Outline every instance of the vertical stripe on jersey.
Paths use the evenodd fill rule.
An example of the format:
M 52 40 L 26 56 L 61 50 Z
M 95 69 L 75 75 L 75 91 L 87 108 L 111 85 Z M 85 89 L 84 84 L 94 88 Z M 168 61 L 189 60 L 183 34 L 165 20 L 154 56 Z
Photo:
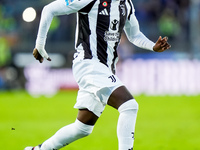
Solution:
M 91 2 L 86 6 L 80 10 L 79 11 L 79 12 L 88 13 L 89 13 L 96 1 L 97 0 L 94 0 Z
M 88 13 L 92 8 L 94 4 L 97 1 L 95 0 L 93 1 L 89 4 L 80 10 L 79 10 L 78 14 L 77 18 L 78 16 L 78 23 L 77 21 L 78 29 L 78 33 L 77 37 L 78 35 L 76 46 L 77 47 L 81 44 L 84 50 L 84 59 L 91 59 L 92 57 L 92 53 L 90 47 L 90 41 L 89 37 L 91 34 L 90 25 L 88 17 Z
M 85 53 L 84 55 L 84 59 L 91 59 L 92 57 L 92 56 L 90 48 L 89 35 L 90 37 L 91 32 L 89 28 L 89 26 L 88 15 L 86 14 L 87 15 L 79 13 L 78 14 L 78 24 L 77 22 L 78 26 L 78 37 L 77 41 L 76 46 L 77 47 L 81 44 L 83 48 Z
M 133 12 L 133 7 L 131 2 L 129 1 L 131 0 L 128 0 L 128 2 L 130 6 L 130 11 L 128 15 L 128 20 L 130 20 L 130 17 Z
M 98 36 L 97 37 L 97 56 L 101 63 L 107 65 L 107 45 L 107 41 L 104 40 L 104 36 L 105 32 L 109 30 L 110 18 L 110 14 L 111 0 L 100 0 L 100 3 L 98 9 L 97 24 L 96 31 Z
M 116 68 L 115 64 L 116 66 L 116 59 L 118 58 L 117 49 L 119 42 L 116 42 L 114 48 L 113 57 L 114 55 L 111 66 L 111 70 L 113 73 L 114 75 L 116 71 L 116 70 L 115 66 Z
M 119 10 L 119 20 L 120 18 L 119 23 L 119 27 L 118 31 L 120 34 L 119 36 L 121 40 L 121 34 L 123 30 L 123 28 L 125 24 L 127 16 L 127 8 L 125 4 L 126 0 L 121 0 L 118 8 Z M 118 57 L 117 52 L 117 48 L 120 41 L 119 41 L 115 43 L 113 55 L 114 56 L 112 62 L 111 68 L 113 73 L 115 73 L 115 70 L 116 60 Z

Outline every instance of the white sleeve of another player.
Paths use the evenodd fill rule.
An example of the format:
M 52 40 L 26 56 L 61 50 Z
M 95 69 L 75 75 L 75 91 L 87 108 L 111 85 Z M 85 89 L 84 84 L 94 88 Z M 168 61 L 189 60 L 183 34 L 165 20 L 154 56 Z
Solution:
M 80 10 L 80 9 L 84 7 L 92 1 L 92 0 L 57 0 L 47 5 L 43 8 L 40 23 L 38 33 L 36 41 L 36 48 L 39 49 L 44 49 L 46 41 L 47 34 L 53 18 L 55 16 L 63 15 L 68 14 L 74 13 Z
M 139 24 L 137 19 L 135 15 L 133 14 L 135 13 L 131 14 L 130 19 L 126 21 L 126 23 L 124 29 L 125 32 L 130 42 L 137 46 L 141 48 L 146 49 L 153 51 L 153 46 L 156 44 L 150 40 L 141 32 L 139 28 Z

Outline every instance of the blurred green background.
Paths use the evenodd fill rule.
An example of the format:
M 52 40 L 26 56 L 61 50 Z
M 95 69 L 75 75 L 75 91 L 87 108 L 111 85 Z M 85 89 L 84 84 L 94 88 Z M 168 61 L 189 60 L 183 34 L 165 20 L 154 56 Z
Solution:
M 0 105 L 1 107 L 0 112 L 1 116 L 0 131 L 1 142 L 0 147 L 1 149 L 8 150 L 14 149 L 21 150 L 25 147 L 31 145 L 38 145 L 51 136 L 60 128 L 74 121 L 77 114 L 77 110 L 72 108 L 75 102 L 77 91 L 61 91 L 51 98 L 42 97 L 38 98 L 34 98 L 32 97 L 24 91 L 16 92 L 3 92 L 0 96 Z M 193 96 L 189 97 L 185 96 L 164 96 L 166 97 L 158 96 L 146 96 L 143 95 L 135 97 L 139 104 L 139 109 L 135 134 L 135 150 L 194 150 L 200 149 L 199 141 L 200 139 L 200 111 L 199 107 L 200 103 L 200 96 Z M 107 107 L 97 122 L 92 134 L 85 138 L 72 143 L 63 149 L 73 150 L 77 149 L 98 150 L 112 150 L 117 149 L 117 139 L 116 130 L 118 114 L 118 111 L 108 106 Z
M 173 48 L 163 53 L 153 53 L 149 51 L 138 48 L 127 42 L 126 35 L 122 35 L 121 43 L 118 48 L 119 60 L 117 74 L 129 89 L 139 103 L 139 109 L 136 127 L 134 150 L 199 150 L 200 132 L 200 77 L 200 0 L 133 0 L 136 16 L 139 21 L 141 31 L 152 40 L 156 41 L 159 35 L 169 37 L 169 42 Z M 74 80 L 71 69 L 74 50 L 76 15 L 73 14 L 66 16 L 55 17 L 51 25 L 48 35 L 46 49 L 51 57 L 53 62 L 41 64 L 35 61 L 32 55 L 32 51 L 34 47 L 42 9 L 45 5 L 53 1 L 49 0 L 36 0 L 32 1 L 20 0 L 1 0 L 0 3 L 0 140 L 0 149 L 9 150 L 13 149 L 22 150 L 27 146 L 39 144 L 55 133 L 59 128 L 75 121 L 77 110 L 72 108 L 75 102 L 78 87 Z M 117 124 L 118 112 L 108 106 L 97 123 L 92 134 L 88 137 L 71 144 L 63 149 L 73 150 L 77 149 L 116 150 L 117 146 L 116 126 Z

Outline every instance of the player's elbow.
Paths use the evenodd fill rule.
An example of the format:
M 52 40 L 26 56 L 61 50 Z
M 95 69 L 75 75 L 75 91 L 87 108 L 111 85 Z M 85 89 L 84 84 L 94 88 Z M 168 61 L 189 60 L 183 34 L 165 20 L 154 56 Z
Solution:
M 51 10 L 50 9 L 49 5 L 45 5 L 47 6 L 44 6 L 42 10 L 42 14 L 49 14 L 47 13 Z
M 44 6 L 42 12 L 42 16 L 43 14 L 46 18 L 53 17 L 55 13 L 54 14 L 54 9 L 53 9 L 51 4 L 47 4 L 49 5 Z

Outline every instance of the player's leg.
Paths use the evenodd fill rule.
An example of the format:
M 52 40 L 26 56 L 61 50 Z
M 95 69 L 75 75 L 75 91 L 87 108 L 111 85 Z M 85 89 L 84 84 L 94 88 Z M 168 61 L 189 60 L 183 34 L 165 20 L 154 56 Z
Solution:
M 120 113 L 118 121 L 117 130 L 117 131 L 119 150 L 131 150 L 133 149 L 134 135 L 136 119 L 137 115 L 138 105 L 136 101 L 135 101 L 133 97 L 129 92 L 123 85 L 115 90 L 114 91 L 111 95 L 108 101 L 108 105 L 109 105 L 117 109 L 118 109 L 119 113 Z
M 42 144 L 39 146 L 35 147 L 35 150 L 57 150 L 73 142 L 74 141 L 89 135 L 92 132 L 94 125 L 99 117 L 94 114 L 94 113 L 86 109 L 79 109 L 77 118 L 75 122 L 69 125 L 65 126 L 56 132 L 52 137 L 47 140 Z M 28 147 L 24 149 L 27 150 L 31 150 L 34 148 L 32 147 Z
M 92 125 L 96 125 L 95 124 L 98 119 L 98 116 L 97 116 L 92 112 L 87 109 L 79 109 L 77 119 L 83 123 L 89 125 L 94 126 Z

